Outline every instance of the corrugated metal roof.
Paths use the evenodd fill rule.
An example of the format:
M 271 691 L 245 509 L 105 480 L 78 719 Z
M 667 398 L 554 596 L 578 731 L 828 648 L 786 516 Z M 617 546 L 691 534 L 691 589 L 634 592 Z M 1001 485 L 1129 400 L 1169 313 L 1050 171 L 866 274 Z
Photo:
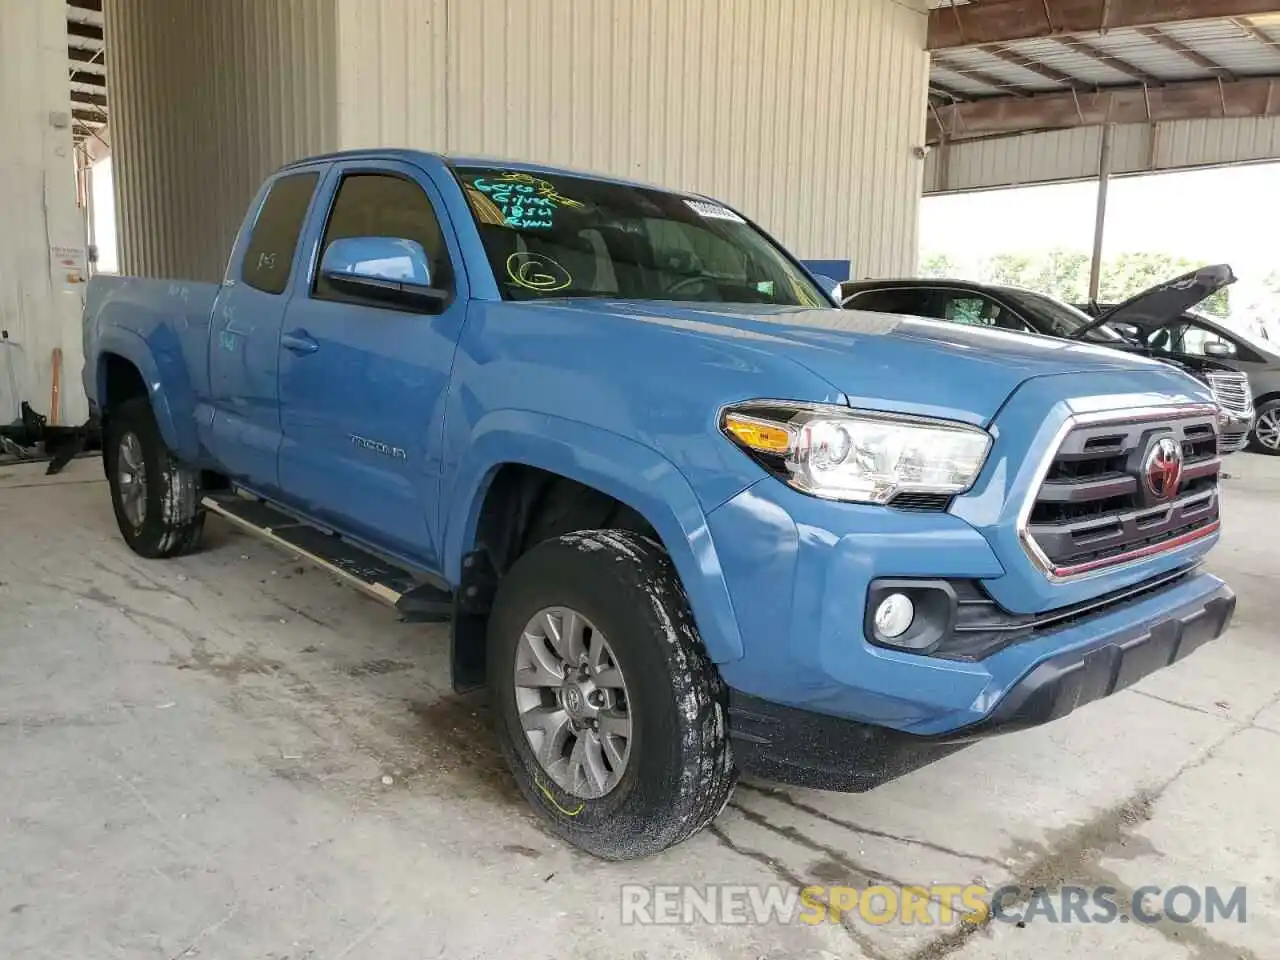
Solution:
M 1089 42 L 1096 48 L 1135 66 L 1165 81 L 1189 80 L 1204 76 L 1205 71 L 1182 55 L 1169 49 L 1131 29 L 1120 29 L 1090 38 Z
M 85 5 L 68 1 L 65 6 L 68 72 L 72 103 L 73 132 L 76 142 L 100 133 L 107 123 L 106 74 L 104 28 L 104 16 L 101 9 L 93 9 Z
M 1105 32 L 1055 38 L 1044 37 L 950 49 L 934 55 L 931 76 L 935 91 L 950 90 L 968 99 L 1013 94 L 1028 94 L 1071 89 L 1093 89 L 1227 77 L 1280 76 L 1280 14 L 1248 18 L 1224 18 L 1162 25 L 1157 28 L 1120 28 Z M 1000 80 L 998 84 L 975 82 L 974 73 Z M 949 0 L 930 0 L 933 8 L 949 6 Z M 968 70 L 968 75 L 958 80 L 956 69 Z M 1127 66 L 1150 76 L 1143 79 Z
M 1131 83 L 1132 79 L 1129 75 L 1083 52 L 1051 38 L 1036 38 L 1009 43 L 1007 48 L 1033 61 L 1095 86 L 1121 85 Z M 1052 85 L 1061 88 L 1061 83 Z

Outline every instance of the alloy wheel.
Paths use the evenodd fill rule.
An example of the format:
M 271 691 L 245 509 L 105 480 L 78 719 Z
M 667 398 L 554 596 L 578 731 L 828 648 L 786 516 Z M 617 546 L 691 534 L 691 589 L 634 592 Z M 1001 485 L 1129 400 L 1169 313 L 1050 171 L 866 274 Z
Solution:
M 1280 450 L 1280 408 L 1273 408 L 1261 414 L 1258 418 L 1255 425 L 1255 436 L 1260 444 L 1271 450 Z
M 632 736 L 632 721 L 624 677 L 606 638 L 585 616 L 572 608 L 557 606 L 541 610 L 526 624 L 517 647 L 514 668 L 515 700 L 523 732 L 540 766 L 562 791 L 582 799 L 597 799 L 609 793 L 620 781 L 628 765 Z
M 128 521 L 135 529 L 141 527 L 146 517 L 147 484 L 145 463 L 141 443 L 135 433 L 127 432 L 120 439 L 117 460 L 117 475 L 121 506 Z

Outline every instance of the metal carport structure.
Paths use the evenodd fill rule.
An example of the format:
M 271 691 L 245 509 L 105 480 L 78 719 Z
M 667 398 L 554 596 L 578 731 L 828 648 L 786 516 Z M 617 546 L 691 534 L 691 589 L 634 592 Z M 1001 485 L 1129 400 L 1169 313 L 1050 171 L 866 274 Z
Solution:
M 932 149 L 925 168 L 924 193 L 931 194 L 1097 178 L 1099 182 L 1091 292 L 1096 294 L 1109 177 L 1121 175 L 1280 159 L 1280 2 L 1266 0 L 931 0 L 928 44 L 931 57 L 927 139 Z

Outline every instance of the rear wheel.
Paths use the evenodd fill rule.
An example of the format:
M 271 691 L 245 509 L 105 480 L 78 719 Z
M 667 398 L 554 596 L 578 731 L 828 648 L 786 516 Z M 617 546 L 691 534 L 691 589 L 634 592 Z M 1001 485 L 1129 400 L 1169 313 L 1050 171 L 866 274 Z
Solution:
M 165 445 L 147 398 L 138 397 L 124 402 L 108 417 L 103 442 L 104 461 L 117 523 L 126 543 L 139 555 L 149 558 L 168 558 L 190 552 L 198 546 L 204 523 L 204 511 L 201 505 L 199 472 L 180 464 Z
M 1253 451 L 1280 457 L 1280 398 L 1263 404 L 1258 410 L 1250 441 L 1250 447 Z
M 687 838 L 716 818 L 731 794 L 736 779 L 728 737 L 726 687 L 704 650 L 668 554 L 652 541 L 632 532 L 601 530 L 571 533 L 536 545 L 516 562 L 500 583 L 489 623 L 487 667 L 499 740 L 522 793 L 558 835 L 589 852 L 612 861 L 647 856 Z

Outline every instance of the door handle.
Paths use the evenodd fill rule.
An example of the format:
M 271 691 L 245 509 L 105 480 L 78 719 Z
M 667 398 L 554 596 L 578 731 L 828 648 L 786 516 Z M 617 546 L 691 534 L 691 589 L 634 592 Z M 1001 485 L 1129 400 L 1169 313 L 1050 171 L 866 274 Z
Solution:
M 281 335 L 281 346 L 297 354 L 310 354 L 318 351 L 319 345 L 304 329 L 297 329 Z

